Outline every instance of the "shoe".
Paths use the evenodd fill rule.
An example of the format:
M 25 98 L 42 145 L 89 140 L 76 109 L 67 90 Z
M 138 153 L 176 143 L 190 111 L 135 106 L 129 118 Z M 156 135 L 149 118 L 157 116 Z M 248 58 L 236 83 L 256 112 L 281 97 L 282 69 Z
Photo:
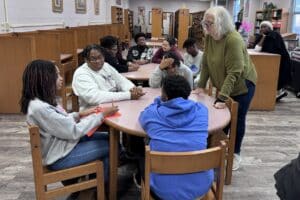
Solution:
M 137 174 L 139 173 L 136 172 L 134 173 L 133 174 L 133 181 L 135 185 L 138 189 L 141 189 L 141 176 Z
M 286 97 L 288 94 L 288 92 L 282 89 L 280 90 L 279 91 L 279 92 L 276 97 L 276 102 L 277 102 L 284 97 Z
M 240 164 L 242 160 L 241 156 L 237 154 L 234 154 L 233 165 L 232 170 L 235 171 L 239 169 L 240 165 Z

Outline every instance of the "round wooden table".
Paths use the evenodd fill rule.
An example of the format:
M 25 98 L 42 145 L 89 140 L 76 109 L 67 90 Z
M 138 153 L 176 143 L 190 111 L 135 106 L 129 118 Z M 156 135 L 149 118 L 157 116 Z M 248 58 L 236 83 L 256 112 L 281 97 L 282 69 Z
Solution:
M 116 199 L 117 189 L 117 177 L 118 155 L 118 149 L 119 135 L 120 131 L 130 134 L 142 137 L 146 136 L 145 132 L 140 125 L 138 118 L 141 111 L 146 107 L 153 102 L 154 98 L 161 95 L 161 88 L 142 88 L 147 93 L 138 100 L 130 100 L 115 102 L 115 105 L 118 105 L 121 116 L 118 117 L 108 118 L 104 121 L 110 128 L 110 193 L 110 200 Z M 205 105 L 208 109 L 209 120 L 208 125 L 208 130 L 210 134 L 219 130 L 222 130 L 230 121 L 230 112 L 227 108 L 225 109 L 217 109 L 213 107 L 215 99 L 205 94 L 196 94 L 192 92 L 189 98 L 195 101 L 200 102 Z M 111 106 L 111 103 L 101 104 L 104 106 Z
M 140 68 L 136 71 L 129 72 L 123 73 L 121 73 L 123 76 L 130 80 L 143 81 L 148 81 L 151 75 L 155 69 L 158 65 L 159 64 L 153 63 L 147 63 L 149 64 L 141 65 Z

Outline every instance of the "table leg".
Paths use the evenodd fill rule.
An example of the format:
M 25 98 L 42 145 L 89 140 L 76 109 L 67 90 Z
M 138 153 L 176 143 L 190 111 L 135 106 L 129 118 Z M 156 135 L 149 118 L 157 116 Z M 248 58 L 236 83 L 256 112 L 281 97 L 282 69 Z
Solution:
M 110 144 L 109 149 L 110 168 L 109 187 L 109 200 L 116 200 L 117 198 L 117 180 L 118 162 L 118 151 L 119 135 L 119 131 L 113 128 L 110 128 L 110 133 L 109 140 Z

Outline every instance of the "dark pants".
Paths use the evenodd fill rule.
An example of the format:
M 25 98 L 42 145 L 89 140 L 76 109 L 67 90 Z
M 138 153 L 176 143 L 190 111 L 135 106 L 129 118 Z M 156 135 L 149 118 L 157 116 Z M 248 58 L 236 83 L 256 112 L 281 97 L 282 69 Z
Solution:
M 232 97 L 233 99 L 239 103 L 238 110 L 237 127 L 236 138 L 235 149 L 234 153 L 235 153 L 239 154 L 241 150 L 242 141 L 245 134 L 246 120 L 246 115 L 248 111 L 251 101 L 254 95 L 255 89 L 255 85 L 250 81 L 246 80 L 246 85 L 248 89 L 248 93 Z

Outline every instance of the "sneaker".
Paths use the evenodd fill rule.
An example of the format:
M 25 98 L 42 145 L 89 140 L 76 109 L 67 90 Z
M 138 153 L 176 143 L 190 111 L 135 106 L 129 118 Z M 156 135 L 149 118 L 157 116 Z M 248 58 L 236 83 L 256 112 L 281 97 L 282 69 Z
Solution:
M 135 186 L 139 189 L 141 189 L 141 175 L 140 177 L 136 171 L 134 174 L 133 172 L 133 179 Z
M 284 97 L 286 97 L 288 94 L 288 92 L 283 89 L 279 90 L 279 92 L 277 93 L 276 100 L 277 102 Z
M 237 154 L 234 154 L 233 165 L 232 170 L 235 171 L 239 169 L 240 165 L 240 164 L 242 160 L 241 156 Z

